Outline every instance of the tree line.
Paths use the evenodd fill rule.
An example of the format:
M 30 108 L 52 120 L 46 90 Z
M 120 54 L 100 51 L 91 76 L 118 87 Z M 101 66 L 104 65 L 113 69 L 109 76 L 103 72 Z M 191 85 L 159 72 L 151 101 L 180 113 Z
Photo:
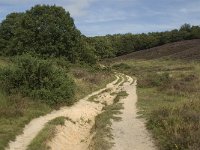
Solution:
M 134 34 L 130 33 L 124 34 L 118 34 L 102 36 L 90 37 L 87 39 L 90 44 L 94 46 L 97 55 L 101 58 L 106 58 L 118 56 L 130 53 L 136 51 L 142 50 L 169 43 L 174 42 L 181 41 L 185 40 L 198 39 L 200 38 L 200 26 L 192 26 L 189 24 L 185 24 L 180 27 L 180 29 L 175 29 L 170 31 L 162 32 L 153 32 L 145 34 L 146 33 L 138 34 Z

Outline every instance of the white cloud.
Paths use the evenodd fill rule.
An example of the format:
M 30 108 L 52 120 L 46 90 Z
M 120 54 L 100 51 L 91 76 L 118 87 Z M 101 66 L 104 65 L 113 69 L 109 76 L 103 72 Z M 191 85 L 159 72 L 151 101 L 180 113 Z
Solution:
M 174 29 L 179 27 L 179 25 L 177 23 L 176 25 L 172 24 L 167 24 L 169 25 L 163 24 L 134 24 L 123 23 L 125 24 L 115 25 L 117 24 L 110 26 L 104 25 L 100 25 L 98 24 L 94 25 L 89 28 L 87 27 L 89 26 L 81 26 L 81 27 L 86 35 L 90 36 L 103 35 L 110 34 L 123 33 L 121 34 L 128 33 L 135 33 L 133 34 L 143 33 L 164 31 Z
M 179 11 L 186 14 L 193 13 L 199 13 L 200 12 L 200 8 L 198 7 L 194 7 L 192 8 L 181 8 Z
M 96 11 L 91 13 L 86 17 L 85 18 L 85 19 L 81 21 L 84 23 L 99 23 L 106 22 L 115 21 L 124 20 L 128 18 L 130 18 L 131 15 L 126 13 L 126 12 L 119 10 L 117 11 L 110 8 L 103 8 L 105 9 L 97 10 Z
M 87 14 L 87 7 L 88 9 L 90 5 L 94 0 L 20 0 L 20 2 L 16 0 L 0 0 L 0 7 L 3 6 L 8 5 L 17 6 L 30 5 L 32 6 L 38 4 L 55 4 L 63 7 L 72 14 L 73 17 L 82 16 Z
M 86 15 L 88 11 L 87 8 L 89 8 L 90 4 L 95 0 L 70 0 L 69 3 L 63 6 L 66 10 L 70 12 L 73 17 L 77 17 Z

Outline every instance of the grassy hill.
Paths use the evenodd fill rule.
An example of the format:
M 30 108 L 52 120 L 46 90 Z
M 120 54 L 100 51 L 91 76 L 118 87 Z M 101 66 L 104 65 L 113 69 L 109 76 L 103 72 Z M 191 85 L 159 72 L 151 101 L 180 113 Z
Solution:
M 147 127 L 151 132 L 160 150 L 169 150 L 173 149 L 182 150 L 198 150 L 200 146 L 200 117 L 200 75 L 200 40 L 192 40 L 190 41 L 185 41 L 167 44 L 165 45 L 125 55 L 111 60 L 109 63 L 115 70 L 132 76 L 136 76 L 138 81 L 138 106 L 140 109 L 140 114 L 147 119 Z
M 189 40 L 172 43 L 170 43 L 160 46 L 148 49 L 135 52 L 125 55 L 112 59 L 110 60 L 113 61 L 124 60 L 133 59 L 137 59 L 146 60 L 162 58 L 178 59 L 189 60 L 200 60 L 200 39 L 197 39 L 193 40 Z

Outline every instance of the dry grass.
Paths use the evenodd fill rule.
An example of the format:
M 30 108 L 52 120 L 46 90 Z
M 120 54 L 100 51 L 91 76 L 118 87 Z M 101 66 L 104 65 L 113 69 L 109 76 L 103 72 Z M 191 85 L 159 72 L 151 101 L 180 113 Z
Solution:
M 3 150 L 7 145 L 10 140 L 14 140 L 16 135 L 22 133 L 22 130 L 27 123 L 34 118 L 35 118 L 50 112 L 52 110 L 47 105 L 37 102 L 39 103 L 37 103 L 27 98 L 23 98 L 19 95 L 16 95 L 12 97 L 8 97 L 0 92 L 0 140 L 0 150 Z
M 106 86 L 107 83 L 112 82 L 115 78 L 113 73 L 112 72 L 104 71 L 95 71 L 90 69 L 92 68 L 86 69 L 84 69 L 76 66 L 71 70 L 71 74 L 75 80 L 76 85 L 79 85 L 76 87 L 76 91 L 79 91 L 76 94 L 76 99 L 78 100 L 82 98 L 86 95 L 87 95 L 93 91 L 95 91 L 102 88 Z

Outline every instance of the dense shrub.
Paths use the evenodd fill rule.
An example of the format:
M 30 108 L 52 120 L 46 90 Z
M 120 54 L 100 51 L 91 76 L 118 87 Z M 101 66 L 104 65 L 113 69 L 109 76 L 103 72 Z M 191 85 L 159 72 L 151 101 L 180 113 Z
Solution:
M 159 74 L 158 73 L 150 75 L 149 79 L 151 87 L 152 86 L 158 86 L 165 85 L 165 84 L 170 82 L 170 77 L 169 73 L 161 73 Z
M 139 87 L 164 87 L 167 85 L 165 84 L 170 84 L 172 82 L 172 78 L 170 77 L 169 73 L 150 73 L 143 75 L 142 73 L 140 77 L 139 75 L 138 84 L 139 82 Z
M 42 60 L 40 59 L 27 54 L 16 58 L 15 60 L 16 62 L 14 66 L 4 68 L 0 70 L 1 84 L 2 88 L 9 94 L 13 94 L 20 93 L 25 96 L 30 96 L 36 99 L 39 99 L 46 103 L 51 105 L 56 104 L 64 103 L 68 104 L 72 104 L 73 100 L 74 92 L 74 86 L 75 86 L 73 81 L 62 68 L 59 68 L 53 65 L 52 62 L 46 60 Z

